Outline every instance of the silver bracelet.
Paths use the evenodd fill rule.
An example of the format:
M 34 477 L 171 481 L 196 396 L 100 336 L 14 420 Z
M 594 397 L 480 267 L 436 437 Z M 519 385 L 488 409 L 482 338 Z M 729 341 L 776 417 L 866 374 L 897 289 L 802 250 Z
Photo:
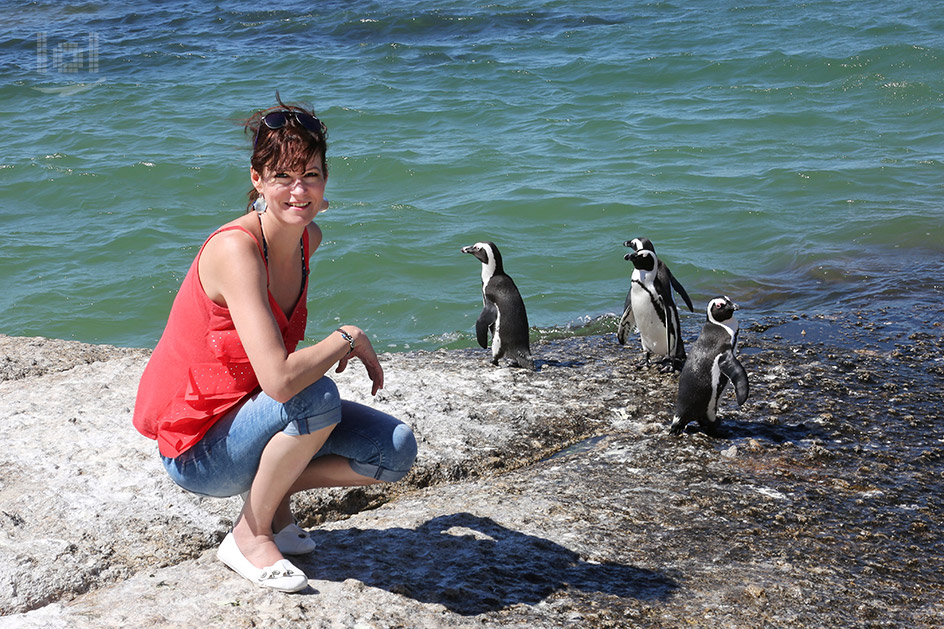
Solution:
M 355 341 L 352 335 L 349 334 L 339 327 L 336 331 L 340 333 L 343 339 L 349 343 L 350 349 L 347 355 L 352 354 L 355 348 Z

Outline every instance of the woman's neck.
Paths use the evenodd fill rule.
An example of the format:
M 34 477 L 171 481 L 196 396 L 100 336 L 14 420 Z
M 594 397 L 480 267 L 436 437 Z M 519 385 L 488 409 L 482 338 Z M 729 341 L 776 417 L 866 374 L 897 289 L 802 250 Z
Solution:
M 268 250 L 268 256 L 270 260 L 280 259 L 297 256 L 299 240 L 304 232 L 306 226 L 297 227 L 284 224 L 273 218 L 269 211 L 257 215 L 260 226 L 261 234 Z

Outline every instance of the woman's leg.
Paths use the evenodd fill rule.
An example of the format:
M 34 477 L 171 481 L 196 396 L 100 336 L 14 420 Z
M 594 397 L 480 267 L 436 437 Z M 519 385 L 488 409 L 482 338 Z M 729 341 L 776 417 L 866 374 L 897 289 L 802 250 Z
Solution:
M 163 458 L 165 467 L 175 482 L 188 490 L 202 495 L 224 497 L 249 492 L 233 532 L 233 540 L 243 556 L 258 568 L 267 567 L 282 559 L 272 539 L 273 515 L 288 502 L 288 490 L 322 446 L 333 428 L 341 420 L 341 403 L 335 384 L 328 378 L 322 378 L 282 405 L 262 393 L 248 399 L 217 422 L 198 444 L 175 459 Z
M 395 481 L 406 475 L 415 460 L 417 449 L 415 437 L 407 425 L 386 413 L 354 402 L 341 401 L 341 422 L 305 436 L 304 444 L 291 440 L 300 438 L 283 433 L 274 436 L 266 447 L 239 521 L 233 531 L 238 545 L 248 560 L 259 567 L 270 565 L 281 558 L 271 534 L 294 522 L 290 507 L 291 494 L 301 491 L 318 488 L 360 486 Z
M 352 487 L 376 484 L 385 482 L 358 474 L 352 470 L 350 462 L 347 458 L 335 455 L 324 455 L 312 460 L 289 490 L 286 496 L 276 509 L 272 521 L 272 531 L 278 531 L 296 522 L 295 518 L 291 509 L 291 498 L 293 494 L 310 489 L 338 487 Z
M 341 401 L 335 384 L 328 378 L 322 378 L 284 404 L 277 402 L 263 393 L 250 397 L 216 422 L 202 439 L 189 450 L 173 459 L 162 457 L 165 469 L 176 483 L 191 492 L 206 496 L 225 497 L 242 494 L 249 490 L 255 478 L 264 451 L 274 435 L 283 433 L 287 436 L 303 436 L 337 424 L 342 418 Z
M 406 475 L 414 462 L 417 452 L 416 440 L 410 428 L 398 419 L 371 407 L 348 401 L 341 401 L 341 421 L 334 428 L 315 458 L 311 460 L 289 489 L 289 494 L 316 488 L 360 486 L 397 481 Z M 279 508 L 274 524 L 275 528 L 289 524 L 291 520 L 283 521 L 286 512 Z
M 334 382 L 324 378 L 283 405 L 262 394 L 250 399 L 218 422 L 196 446 L 176 459 L 164 458 L 165 467 L 173 479 L 184 488 L 202 495 L 224 497 L 250 491 L 233 533 L 239 549 L 257 567 L 265 567 L 282 558 L 272 542 L 272 534 L 294 521 L 290 508 L 290 494 L 307 489 L 342 486 L 356 486 L 399 480 L 408 472 L 416 456 L 416 441 L 409 427 L 387 414 L 353 402 L 340 402 Z
M 309 464 L 314 454 L 320 450 L 333 428 L 329 426 L 313 433 L 301 435 L 275 434 L 264 449 L 253 483 L 239 518 L 233 529 L 233 536 L 242 554 L 254 565 L 260 568 L 271 565 L 283 558 L 273 539 L 273 522 L 280 507 L 286 504 L 290 489 Z

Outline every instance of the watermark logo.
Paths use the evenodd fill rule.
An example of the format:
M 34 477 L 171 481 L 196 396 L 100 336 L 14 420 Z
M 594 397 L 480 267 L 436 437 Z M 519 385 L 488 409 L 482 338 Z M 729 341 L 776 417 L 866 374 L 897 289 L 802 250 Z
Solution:
M 59 42 L 51 49 L 46 32 L 37 33 L 36 46 L 36 68 L 39 73 L 45 75 L 52 73 L 63 75 L 97 74 L 99 70 L 99 38 L 97 33 L 89 33 L 86 40 L 75 42 Z M 34 89 L 45 93 L 63 95 L 73 95 L 87 90 L 104 82 L 104 76 L 93 82 L 74 81 L 67 85 L 60 85 L 53 87 L 35 87 Z

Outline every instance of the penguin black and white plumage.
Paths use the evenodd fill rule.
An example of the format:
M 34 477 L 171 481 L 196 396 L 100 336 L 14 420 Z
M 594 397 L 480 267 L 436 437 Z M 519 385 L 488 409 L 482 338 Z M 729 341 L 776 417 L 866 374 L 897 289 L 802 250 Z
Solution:
M 668 281 L 678 294 L 680 295 L 691 312 L 695 312 L 691 299 L 682 285 L 672 273 L 667 264 L 659 258 L 657 275 L 660 277 L 660 282 Z M 644 237 L 640 237 L 623 242 L 624 246 L 632 248 L 634 251 L 645 250 L 655 252 L 654 246 L 650 239 Z M 627 292 L 626 304 L 628 305 L 631 293 Z
M 681 434 L 690 421 L 697 421 L 708 434 L 714 434 L 720 423 L 717 413 L 718 402 L 729 380 L 733 382 L 738 404 L 742 406 L 749 396 L 749 389 L 747 373 L 735 355 L 738 331 L 738 323 L 733 314 L 739 308 L 727 297 L 718 297 L 709 301 L 707 308 L 707 320 L 698 338 L 691 348 L 688 358 L 679 378 L 679 385 L 675 413 L 670 429 L 671 434 Z
M 492 333 L 492 363 L 497 365 L 500 358 L 507 355 L 519 366 L 534 370 L 534 365 L 529 344 L 529 326 L 524 302 L 514 281 L 504 272 L 501 253 L 493 242 L 478 242 L 473 245 L 461 248 L 461 252 L 472 254 L 482 263 L 482 280 L 483 308 L 476 322 L 476 336 L 481 347 L 488 348 L 488 332 Z
M 662 371 L 677 371 L 681 369 L 686 359 L 679 316 L 672 294 L 670 276 L 667 271 L 660 272 L 660 261 L 652 249 L 640 249 L 623 257 L 634 264 L 631 286 L 624 305 L 624 311 L 620 319 L 617 332 L 618 341 L 624 345 L 635 327 L 639 332 L 644 355 L 640 366 L 648 366 L 652 355 L 664 356 Z

